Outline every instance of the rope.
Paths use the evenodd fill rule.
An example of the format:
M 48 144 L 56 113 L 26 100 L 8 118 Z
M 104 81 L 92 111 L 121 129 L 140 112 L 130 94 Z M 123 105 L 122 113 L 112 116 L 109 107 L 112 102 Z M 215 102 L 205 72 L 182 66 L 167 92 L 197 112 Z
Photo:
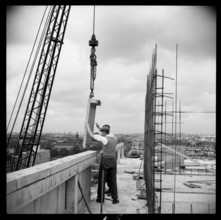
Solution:
M 21 88 L 23 84 L 24 80 L 28 67 L 32 54 L 35 46 L 38 35 L 40 28 L 40 27 L 39 27 L 37 35 L 35 39 L 33 47 L 29 58 L 28 63 L 26 67 L 26 68 L 22 81 L 21 86 L 20 86 L 18 94 L 16 100 L 15 105 L 14 105 L 12 113 L 8 124 L 7 129 L 7 131 L 12 117 L 13 111 L 14 113 L 15 106 L 17 102 L 19 94 L 20 94 Z M 41 22 L 42 24 L 42 20 L 43 20 L 47 7 L 46 8 L 44 12 L 43 18 L 42 18 Z M 41 26 L 41 23 L 40 25 Z
M 43 40 L 43 37 L 44 35 L 49 22 L 49 12 L 46 23 L 43 30 L 39 43 L 36 53 L 28 78 L 20 103 L 18 108 L 14 122 L 8 139 L 7 145 L 7 147 L 10 142 L 10 139 L 16 122 L 21 106 L 22 103 L 27 89 L 28 83 L 29 85 L 30 78 L 32 74 L 33 68 L 35 64 L 37 57 L 38 54 L 40 49 L 41 44 Z M 21 88 L 23 84 L 26 73 L 30 62 L 35 45 L 41 28 L 42 24 L 47 8 L 47 5 L 43 15 L 38 31 L 34 43 L 30 56 L 28 62 L 24 75 L 16 100 L 8 125 L 7 130 L 8 130 L 11 119 L 15 108 L 15 106 L 17 102 L 19 94 L 20 94 Z

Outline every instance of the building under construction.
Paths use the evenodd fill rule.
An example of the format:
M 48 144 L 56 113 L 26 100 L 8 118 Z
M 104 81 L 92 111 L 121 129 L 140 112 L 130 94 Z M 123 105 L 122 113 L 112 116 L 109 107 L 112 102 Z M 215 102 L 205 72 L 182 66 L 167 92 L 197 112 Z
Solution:
M 176 63 L 176 73 L 174 78 L 168 77 L 165 70 L 157 70 L 157 44 L 153 50 L 150 69 L 147 75 L 144 114 L 145 118 L 144 127 L 143 156 L 138 158 L 127 158 L 124 152 L 125 146 L 123 142 L 117 144 L 118 185 L 120 205 L 112 205 L 110 197 L 104 194 L 105 203 L 95 203 L 96 185 L 92 185 L 92 174 L 97 173 L 99 169 L 96 169 L 98 152 L 89 149 L 81 153 L 46 162 L 39 162 L 39 148 L 41 136 L 62 45 L 65 40 L 65 33 L 71 6 L 57 5 L 50 8 L 41 39 L 41 49 L 33 83 L 21 128 L 15 149 L 7 159 L 7 165 L 10 170 L 7 174 L 7 214 L 23 213 L 40 214 L 77 214 L 81 213 L 88 214 L 151 214 L 174 213 L 195 213 L 199 212 L 210 213 L 216 213 L 215 190 L 216 183 L 215 164 L 208 160 L 195 159 L 186 154 L 185 147 L 181 141 L 181 103 L 177 110 L 177 84 L 174 93 L 167 93 L 167 89 L 164 85 L 166 80 L 173 80 L 177 82 L 177 59 Z M 101 105 L 101 101 L 94 98 L 94 83 L 96 78 L 97 64 L 96 48 L 98 44 L 93 27 L 93 33 L 88 43 L 91 48 L 90 61 L 90 91 L 86 108 L 86 121 L 93 132 L 95 122 L 96 108 Z M 185 193 L 190 199 L 190 194 L 203 196 L 197 201 L 187 201 L 180 199 Z M 85 129 L 83 139 L 83 148 L 85 148 L 89 137 Z M 8 146 L 13 132 L 13 128 L 8 136 Z M 173 129 L 168 131 L 167 123 L 171 123 Z M 172 141 L 168 145 L 166 137 L 170 137 Z M 178 45 L 176 45 L 176 60 L 178 52 Z M 184 206 L 185 210 L 179 207 Z M 200 204 L 200 209 L 196 204 Z M 169 105 L 172 109 L 168 110 Z

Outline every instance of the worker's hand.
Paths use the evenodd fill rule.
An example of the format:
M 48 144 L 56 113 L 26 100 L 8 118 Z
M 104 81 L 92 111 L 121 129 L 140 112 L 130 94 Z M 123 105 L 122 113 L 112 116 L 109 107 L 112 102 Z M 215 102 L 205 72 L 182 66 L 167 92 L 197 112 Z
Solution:
M 100 128 L 99 124 L 95 123 L 97 128 L 100 130 Z

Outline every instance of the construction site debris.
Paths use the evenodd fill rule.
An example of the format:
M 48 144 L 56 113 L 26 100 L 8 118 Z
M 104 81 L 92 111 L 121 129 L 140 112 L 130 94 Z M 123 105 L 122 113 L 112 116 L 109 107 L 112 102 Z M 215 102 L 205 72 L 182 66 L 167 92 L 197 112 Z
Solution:
M 124 173 L 128 173 L 131 174 L 135 173 L 135 171 L 129 170 L 124 170 Z
M 140 174 L 139 177 L 139 179 L 144 179 L 144 178 L 143 174 Z
M 139 194 L 137 196 L 138 199 L 146 199 L 146 189 L 141 189 Z
M 190 183 L 186 182 L 187 183 L 182 183 L 185 185 L 191 188 L 201 188 L 201 186 Z
M 140 214 L 140 209 L 136 209 L 137 214 Z
M 141 189 L 145 188 L 145 181 L 141 179 L 137 179 L 136 183 L 136 187 L 137 189 Z
M 173 190 L 173 188 L 159 188 L 155 187 L 155 191 L 160 192 L 168 190 Z
M 188 183 L 194 183 L 207 184 L 208 185 L 215 184 L 215 180 L 201 180 L 197 181 L 188 181 Z
M 135 172 L 132 177 L 133 177 L 133 180 L 143 179 L 144 178 L 143 175 L 141 175 Z
M 133 174 L 133 180 L 138 180 L 139 179 L 139 175 L 135 174 Z
M 131 150 L 127 153 L 127 157 L 130 158 L 139 158 L 141 154 L 142 153 L 138 150 L 133 150 L 135 149 Z

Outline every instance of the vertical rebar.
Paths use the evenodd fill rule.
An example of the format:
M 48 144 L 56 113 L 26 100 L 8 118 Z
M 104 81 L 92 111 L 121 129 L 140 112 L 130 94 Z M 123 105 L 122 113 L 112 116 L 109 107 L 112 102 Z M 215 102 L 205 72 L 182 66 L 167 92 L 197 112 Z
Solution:
M 160 167 L 161 169 L 162 167 L 162 158 L 163 160 L 162 155 L 162 141 L 163 125 L 163 102 L 164 86 L 164 70 L 162 70 L 162 86 L 161 101 L 161 118 L 160 122 L 161 128 L 161 143 L 160 154 L 161 162 Z M 160 200 L 159 209 L 159 213 L 161 213 L 161 207 L 162 201 L 161 203 L 162 195 L 162 172 L 161 172 L 162 170 L 160 169 Z
M 166 100 L 165 102 L 165 132 L 164 130 L 165 134 L 165 146 L 167 144 L 166 139 Z M 165 149 L 165 174 L 166 172 L 166 160 L 167 152 Z
M 179 122 L 180 128 L 179 126 L 180 134 L 180 144 L 181 142 L 181 138 L 182 140 L 181 133 L 181 101 L 178 103 L 180 104 L 179 109 Z
M 153 89 L 154 97 L 153 104 L 154 108 L 153 113 L 154 111 L 153 127 L 154 136 L 153 145 L 154 164 L 153 165 L 153 186 L 152 190 L 153 202 L 153 213 L 155 213 L 155 155 L 156 151 L 155 153 L 156 139 L 156 110 L 157 110 L 156 107 L 156 96 L 157 80 L 157 70 L 155 69 L 154 68 L 155 72 L 153 74 L 154 85 Z
M 178 50 L 178 46 L 176 43 L 176 77 L 175 82 L 176 80 L 175 91 L 175 143 L 176 141 L 176 136 L 177 130 L 176 132 L 177 122 L 177 62 Z M 175 196 L 176 180 L 176 170 L 174 173 L 174 206 L 175 204 Z M 176 168 L 176 143 L 175 145 L 175 170 Z M 173 207 L 175 208 L 175 206 Z M 175 209 L 173 210 L 175 211 Z
M 156 92 L 157 86 L 157 71 L 156 67 L 157 59 L 157 44 L 153 51 L 152 58 L 152 62 L 150 66 L 149 75 L 147 78 L 147 88 L 145 104 L 145 133 L 144 140 L 145 144 L 144 151 L 145 149 L 144 158 L 144 174 L 146 186 L 146 192 L 148 209 L 149 213 L 153 214 L 157 212 L 159 208 L 154 208 L 159 205 L 157 205 L 157 198 L 155 192 L 155 152 L 156 154 L 155 148 L 157 145 L 157 141 L 158 131 L 156 130 L 157 126 L 157 121 L 158 112 L 157 114 L 158 109 L 156 109 L 157 105 L 157 96 Z
M 157 131 L 161 130 L 159 129 L 160 125 L 160 119 L 159 115 L 160 109 L 160 102 L 158 99 L 157 105 L 157 109 L 156 116 L 157 120 L 156 121 L 156 125 L 155 127 Z M 160 159 L 160 148 L 158 144 L 157 157 L 157 167 L 160 168 L 160 163 L 161 165 L 160 161 L 161 157 Z M 157 138 L 159 138 L 159 135 L 157 135 Z M 157 93 L 156 95 L 156 100 L 157 98 Z M 157 76 L 156 77 L 157 79 Z
M 106 171 L 102 170 L 102 174 L 101 189 L 101 199 L 100 214 L 104 213 L 103 212 L 103 208 L 104 196 L 104 184 L 105 186 L 104 179 L 104 172 Z
M 174 120 L 174 101 L 172 101 L 172 127 L 171 142 L 172 148 L 173 150 L 174 142 L 173 132 Z M 174 154 L 173 152 L 172 154 L 172 171 L 174 171 L 173 168 Z
M 175 205 L 176 204 L 172 203 L 172 214 L 176 213 L 175 212 Z

